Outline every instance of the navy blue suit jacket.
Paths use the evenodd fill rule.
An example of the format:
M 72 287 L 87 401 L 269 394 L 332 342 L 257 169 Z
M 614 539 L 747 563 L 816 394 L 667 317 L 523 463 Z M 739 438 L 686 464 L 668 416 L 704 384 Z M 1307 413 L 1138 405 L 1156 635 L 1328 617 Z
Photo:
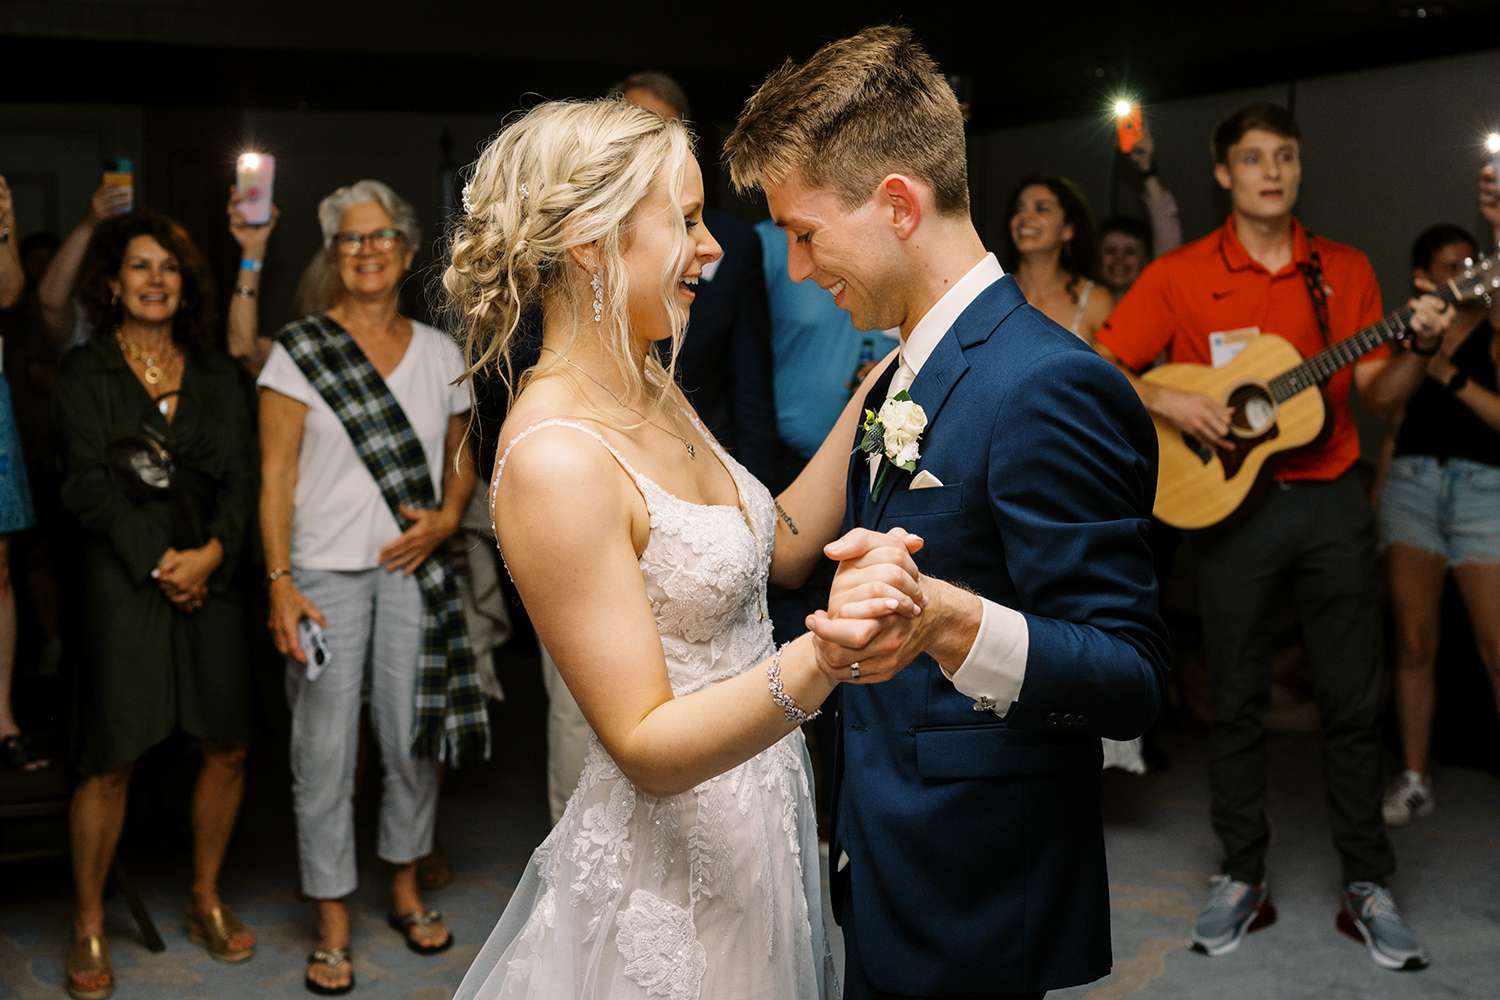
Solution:
M 853 905 L 860 963 L 869 982 L 880 991 L 925 997 L 1022 993 L 1080 984 L 1107 975 L 1111 962 L 1107 877 L 1100 810 L 1100 737 L 1135 738 L 1158 715 L 1167 669 L 1167 645 L 1147 536 L 1157 476 L 1154 429 L 1134 390 L 1110 362 L 1027 304 L 1010 276 L 987 287 L 945 334 L 908 391 L 929 417 L 918 465 L 945 485 L 910 491 L 911 474 L 894 473 L 872 501 L 865 455 L 850 460 L 845 527 L 906 528 L 926 539 L 915 561 L 924 574 L 955 583 L 1024 615 L 1030 636 L 1024 684 L 1005 717 L 979 711 L 925 655 L 885 684 L 841 686 L 833 778 L 832 859 L 847 852 L 849 865 L 833 876 L 835 908 Z M 868 394 L 868 409 L 883 401 L 893 365 Z

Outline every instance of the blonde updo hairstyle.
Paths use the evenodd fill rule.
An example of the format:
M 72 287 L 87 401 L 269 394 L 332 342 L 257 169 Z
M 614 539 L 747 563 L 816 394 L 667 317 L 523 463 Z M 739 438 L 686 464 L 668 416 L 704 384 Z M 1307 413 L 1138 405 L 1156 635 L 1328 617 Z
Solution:
M 512 359 L 523 312 L 540 303 L 550 316 L 563 310 L 581 336 L 594 330 L 606 346 L 628 391 L 621 401 L 654 409 L 670 398 L 676 361 L 688 315 L 675 294 L 681 275 L 674 267 L 661 275 L 660 293 L 672 326 L 670 361 L 663 365 L 656 350 L 647 351 L 644 371 L 634 366 L 628 315 L 629 283 L 621 253 L 628 247 L 636 211 L 659 178 L 674 194 L 680 190 L 694 152 L 692 136 L 683 125 L 617 99 L 542 103 L 503 129 L 479 155 L 465 191 L 465 210 L 452 231 L 449 263 L 442 277 L 447 309 L 464 345 L 469 377 L 487 369 L 500 374 L 511 402 L 531 379 L 555 369 L 571 378 L 574 373 L 555 355 L 544 354 L 535 367 L 517 376 Z M 594 324 L 591 276 L 568 251 L 593 243 L 605 303 L 600 323 Z M 677 216 L 679 262 L 689 245 L 685 222 Z

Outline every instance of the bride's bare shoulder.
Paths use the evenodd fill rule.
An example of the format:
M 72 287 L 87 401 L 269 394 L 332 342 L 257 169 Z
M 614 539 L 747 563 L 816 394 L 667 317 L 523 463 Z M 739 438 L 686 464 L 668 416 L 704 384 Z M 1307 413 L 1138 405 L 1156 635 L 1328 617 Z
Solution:
M 601 487 L 619 478 L 618 464 L 598 439 L 575 428 L 592 429 L 588 420 L 577 412 L 576 397 L 554 385 L 538 383 L 528 387 L 517 399 L 501 428 L 498 447 L 505 460 L 501 480 L 509 493 L 523 493 L 529 498 L 538 500 L 583 489 L 597 496 Z M 575 426 L 561 426 L 547 421 L 562 421 Z

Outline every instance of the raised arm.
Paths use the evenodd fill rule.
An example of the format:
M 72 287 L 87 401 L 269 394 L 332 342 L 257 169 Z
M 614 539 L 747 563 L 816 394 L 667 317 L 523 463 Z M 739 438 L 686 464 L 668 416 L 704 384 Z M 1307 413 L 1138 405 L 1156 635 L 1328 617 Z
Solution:
M 75 283 L 90 241 L 97 226 L 106 218 L 127 210 L 131 196 L 129 188 L 104 184 L 92 195 L 88 209 L 83 218 L 67 236 L 57 251 L 38 285 L 38 297 L 44 326 L 53 343 L 59 345 L 66 343 L 73 333 L 75 315 L 72 299 Z
M 1478 205 L 1481 215 L 1491 230 L 1491 247 L 1493 252 L 1500 254 L 1500 174 L 1495 166 L 1487 165 L 1481 169 L 1478 179 Z M 1490 311 L 1490 323 L 1495 329 L 1500 329 L 1500 296 L 1494 296 Z
M 20 237 L 17 231 L 12 195 L 4 177 L 0 175 L 0 309 L 10 309 L 20 298 L 26 282 L 18 248 Z
M 856 432 L 861 420 L 866 396 L 874 383 L 894 360 L 898 352 L 894 350 L 868 374 L 813 457 L 791 485 L 777 497 L 778 516 L 775 548 L 770 577 L 772 584 L 793 589 L 804 584 L 824 556 L 823 547 L 837 536 L 845 512 L 847 471 Z
M 682 792 L 749 759 L 796 728 L 769 694 L 766 662 L 681 698 L 673 695 L 657 629 L 638 561 L 650 529 L 643 499 L 609 454 L 588 438 L 565 428 L 547 428 L 532 435 L 512 450 L 496 492 L 494 509 L 499 541 L 532 623 L 589 723 L 627 778 L 648 794 L 664 796 Z M 786 646 L 780 658 L 783 690 L 807 712 L 819 707 L 835 687 L 818 669 L 810 640 L 804 635 Z
M 273 342 L 259 333 L 259 293 L 261 282 L 261 272 L 269 239 L 279 218 L 279 209 L 273 206 L 270 220 L 266 225 L 254 226 L 246 223 L 238 207 L 242 198 L 235 187 L 231 185 L 228 209 L 230 233 L 241 248 L 241 259 L 228 309 L 228 351 L 253 377 L 258 375 L 266 360 Z

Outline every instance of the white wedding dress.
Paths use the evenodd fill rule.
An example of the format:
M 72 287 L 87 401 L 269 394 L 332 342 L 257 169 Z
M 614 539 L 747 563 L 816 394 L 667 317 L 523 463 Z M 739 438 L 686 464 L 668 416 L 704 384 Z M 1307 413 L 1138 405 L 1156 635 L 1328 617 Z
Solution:
M 582 775 L 559 823 L 534 853 L 494 931 L 474 961 L 456 995 L 459 1000 L 823 1000 L 837 995 L 836 977 L 822 922 L 818 844 L 807 751 L 799 730 L 744 763 L 681 794 L 658 799 L 633 787 L 593 734 Z M 743 507 L 697 505 L 673 496 L 634 469 L 599 433 L 580 423 L 553 419 L 539 422 L 518 435 L 496 465 L 496 483 L 512 448 L 543 427 L 565 427 L 593 438 L 610 451 L 639 487 L 650 513 L 650 536 L 639 563 L 661 638 L 671 687 L 679 697 L 745 671 L 773 653 L 765 591 L 774 540 L 774 510 L 769 493 L 745 469 L 712 443 L 736 483 Z

